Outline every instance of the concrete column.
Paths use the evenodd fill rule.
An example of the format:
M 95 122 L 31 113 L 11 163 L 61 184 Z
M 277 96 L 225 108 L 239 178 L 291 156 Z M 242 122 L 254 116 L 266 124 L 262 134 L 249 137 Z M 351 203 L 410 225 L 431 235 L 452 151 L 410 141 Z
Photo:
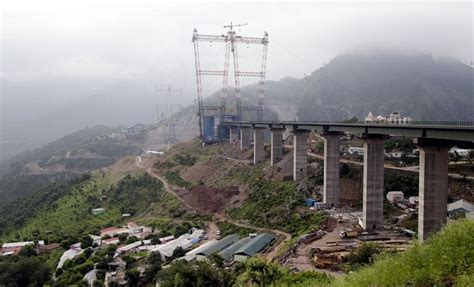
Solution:
M 339 203 L 339 186 L 340 170 L 339 166 L 340 162 L 340 149 L 339 145 L 341 133 L 324 133 L 321 135 L 325 141 L 324 152 L 324 172 L 323 195 L 323 199 L 324 203 L 333 205 L 338 207 Z
M 264 141 L 264 129 L 262 128 L 254 128 L 254 165 L 257 165 L 261 163 L 265 160 Z
M 384 176 L 384 142 L 385 136 L 381 135 L 376 135 L 364 134 L 364 160 L 363 183 L 363 229 L 370 230 L 379 229 L 383 228 L 383 198 Z
M 304 178 L 307 174 L 307 142 L 309 131 L 298 130 L 293 132 L 293 153 L 294 151 L 293 160 L 293 175 L 294 181 L 298 181 Z
M 240 130 L 240 149 L 243 151 L 245 151 L 249 149 L 250 148 L 251 136 L 251 129 L 242 127 Z
M 283 149 L 282 151 L 283 145 L 283 137 L 282 137 L 284 129 L 271 129 L 271 163 L 272 167 L 274 165 L 282 159 L 283 153 Z
M 233 126 L 232 125 L 229 129 L 229 141 L 231 145 L 236 143 L 236 142 L 238 139 L 238 128 Z
M 446 222 L 447 214 L 448 178 L 448 167 L 449 161 L 448 154 L 449 146 L 446 141 L 438 140 L 433 140 L 420 138 L 417 142 L 420 150 L 419 190 L 418 238 L 423 241 L 431 234 L 439 231 Z

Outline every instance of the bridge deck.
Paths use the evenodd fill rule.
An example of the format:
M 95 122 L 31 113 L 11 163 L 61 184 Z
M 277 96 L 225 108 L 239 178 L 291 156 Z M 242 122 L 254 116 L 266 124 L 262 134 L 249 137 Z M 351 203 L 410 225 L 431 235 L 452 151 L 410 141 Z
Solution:
M 254 127 L 271 128 L 287 128 L 293 130 L 315 130 L 319 132 L 340 132 L 361 134 L 365 133 L 370 134 L 379 134 L 404 136 L 418 138 L 428 138 L 461 141 L 474 142 L 474 122 L 416 122 L 408 124 L 372 123 L 354 123 L 332 122 L 305 122 L 301 121 L 297 122 L 289 121 L 285 122 L 275 121 L 242 121 L 238 122 L 222 122 L 221 124 L 229 126 L 247 127 L 256 128 Z

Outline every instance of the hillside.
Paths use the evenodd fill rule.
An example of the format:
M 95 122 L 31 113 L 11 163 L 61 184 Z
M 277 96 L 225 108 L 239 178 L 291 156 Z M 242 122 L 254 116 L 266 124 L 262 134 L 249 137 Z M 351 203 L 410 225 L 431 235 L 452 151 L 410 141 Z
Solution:
M 435 59 L 428 55 L 407 55 L 383 53 L 379 52 L 370 54 L 348 54 L 338 56 L 322 67 L 314 71 L 311 75 L 301 79 L 287 77 L 277 81 L 267 81 L 265 95 L 264 120 L 300 120 L 304 121 L 319 120 L 341 121 L 353 117 L 363 120 L 371 112 L 377 115 L 386 115 L 397 111 L 416 120 L 433 121 L 451 120 L 462 121 L 474 121 L 472 111 L 474 107 L 474 68 L 451 59 Z M 171 121 L 177 125 L 177 136 L 180 141 L 188 140 L 198 135 L 197 125 L 196 106 L 191 106 L 172 116 Z M 151 134 L 150 141 L 146 144 L 153 147 L 165 144 L 165 140 L 152 134 L 165 134 L 168 120 L 164 120 Z M 242 105 L 256 105 L 256 86 L 251 85 L 242 88 Z M 218 104 L 219 91 L 204 100 L 209 104 Z M 229 105 L 235 105 L 235 97 L 230 87 L 227 101 Z M 244 112 L 244 120 L 255 120 L 255 115 Z
M 36 190 L 47 187 L 50 183 L 58 183 L 77 178 L 90 171 L 111 165 L 118 159 L 128 155 L 135 155 L 143 152 L 138 146 L 137 138 L 130 138 L 120 133 L 120 128 L 101 126 L 86 128 L 65 136 L 37 149 L 24 152 L 12 158 L 0 166 L 0 199 L 4 201 L 13 199 L 30 194 Z

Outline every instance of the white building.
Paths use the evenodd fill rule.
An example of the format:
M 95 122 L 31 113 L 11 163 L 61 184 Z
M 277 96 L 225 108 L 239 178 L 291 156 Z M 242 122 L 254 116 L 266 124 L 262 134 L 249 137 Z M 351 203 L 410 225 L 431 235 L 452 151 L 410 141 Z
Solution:
M 460 216 L 464 216 L 474 211 L 474 206 L 469 202 L 463 199 L 462 199 L 455 202 L 448 204 L 448 216 L 451 218 L 455 218 Z
M 471 150 L 469 149 L 463 149 L 456 147 L 454 147 L 449 150 L 449 152 L 450 154 L 457 155 L 461 157 L 468 157 Z
M 408 200 L 410 204 L 417 205 L 418 205 L 419 201 L 419 197 L 417 196 L 410 196 Z
M 411 117 L 401 116 L 400 113 L 396 112 L 392 113 L 387 117 L 382 116 L 380 115 L 375 117 L 370 111 L 368 115 L 365 119 L 365 123 L 378 123 L 399 124 L 408 124 L 412 121 Z
M 349 147 L 348 149 L 348 153 L 352 155 L 364 155 L 364 148 L 360 147 Z
M 190 248 L 194 244 L 199 242 L 205 230 L 194 230 L 191 234 L 187 233 L 182 235 L 178 238 L 170 241 L 164 244 L 160 244 L 154 249 L 150 250 L 150 252 L 160 252 L 163 261 L 171 257 L 173 253 L 176 248 L 181 247 L 185 250 Z
M 404 193 L 401 191 L 389 191 L 387 194 L 386 198 L 391 202 L 398 201 L 396 202 L 400 202 L 404 200 Z

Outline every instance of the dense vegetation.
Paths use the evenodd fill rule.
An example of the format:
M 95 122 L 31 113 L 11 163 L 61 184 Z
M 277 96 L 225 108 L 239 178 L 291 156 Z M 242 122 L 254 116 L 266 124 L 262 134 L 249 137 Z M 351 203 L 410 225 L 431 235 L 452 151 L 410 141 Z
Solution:
M 403 191 L 406 198 L 410 196 L 418 196 L 418 176 L 414 175 L 405 175 L 395 174 L 391 172 L 385 172 L 384 179 L 384 194 L 390 191 Z
M 51 184 L 47 187 L 39 190 L 30 196 L 9 202 L 0 202 L 0 236 L 9 230 L 20 228 L 26 221 L 35 216 L 37 212 L 66 195 L 70 193 L 82 183 L 90 179 L 90 175 L 85 175 L 78 179 L 67 183 L 57 184 Z
M 237 234 L 241 237 L 245 237 L 252 233 L 256 232 L 254 229 L 238 226 L 231 223 L 227 221 L 221 221 L 216 223 L 220 231 L 221 236 L 224 237 L 231 234 Z
M 179 261 L 172 263 L 170 267 L 158 272 L 157 276 L 161 286 L 194 286 L 198 287 L 217 286 L 291 286 L 295 286 L 307 282 L 311 282 L 311 286 L 326 286 L 331 282 L 331 278 L 323 273 L 311 272 L 303 272 L 296 274 L 292 274 L 288 269 L 280 267 L 277 263 L 269 263 L 262 259 L 253 258 L 243 264 L 238 263 L 229 270 L 223 267 L 222 262 L 218 256 L 213 256 L 209 262 L 202 262 L 191 263 L 184 261 Z
M 182 178 L 179 172 L 180 171 L 167 171 L 164 175 L 164 176 L 168 182 L 172 185 L 189 189 L 194 185 Z
M 80 182 L 75 182 L 70 186 L 65 186 L 64 194 L 55 201 L 51 201 L 45 196 L 45 204 L 37 210 L 35 215 L 20 228 L 16 229 L 1 237 L 20 240 L 33 239 L 44 239 L 50 242 L 61 242 L 72 238 L 76 239 L 83 233 L 91 232 L 101 227 L 114 225 L 122 223 L 121 213 L 130 213 L 135 216 L 150 208 L 149 212 L 159 218 L 160 216 L 168 218 L 168 224 L 170 215 L 174 209 L 178 208 L 179 204 L 174 198 L 162 189 L 162 183 L 145 174 L 140 174 L 133 177 L 129 175 L 117 182 L 117 184 L 112 184 L 107 176 L 97 175 L 87 180 Z M 97 216 L 92 215 L 91 208 L 103 207 L 107 209 L 107 213 Z
M 256 167 L 252 168 L 246 167 L 238 171 L 231 176 L 249 187 L 251 191 L 248 197 L 240 207 L 231 209 L 229 213 L 232 218 L 247 220 L 254 225 L 269 228 L 275 228 L 283 230 L 293 234 L 300 234 L 308 231 L 313 228 L 318 227 L 322 222 L 325 216 L 321 213 L 317 213 L 303 209 L 301 207 L 305 199 L 303 195 L 297 191 L 295 182 L 275 181 L 269 179 L 265 179 L 261 167 Z

